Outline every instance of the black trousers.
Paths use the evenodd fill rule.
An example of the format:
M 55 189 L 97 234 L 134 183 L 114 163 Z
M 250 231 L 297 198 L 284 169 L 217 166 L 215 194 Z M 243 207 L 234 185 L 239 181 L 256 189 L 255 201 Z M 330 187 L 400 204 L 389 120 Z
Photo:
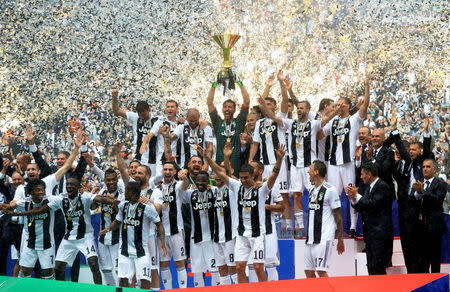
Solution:
M 17 250 L 20 251 L 21 238 L 22 234 L 22 225 L 10 222 L 6 222 L 2 221 L 0 224 L 0 275 L 6 276 L 7 270 L 7 259 L 10 246 L 14 245 Z
M 391 249 L 393 238 L 391 237 L 381 238 L 377 238 L 369 237 L 365 239 L 365 246 L 366 250 L 367 266 L 369 275 L 379 275 L 386 274 L 386 269 L 387 263 L 392 255 Z
M 405 263 L 407 269 L 407 273 L 419 273 L 419 268 L 417 262 L 417 255 L 418 245 L 416 237 L 414 235 L 414 225 L 410 222 L 414 222 L 415 218 L 414 207 L 405 200 L 401 201 L 399 197 L 398 204 L 399 228 L 402 251 Z
M 429 273 L 431 267 L 431 273 L 440 273 L 441 257 L 442 245 L 442 241 L 443 233 L 433 233 L 428 231 L 422 223 L 420 222 L 415 234 L 418 244 L 418 273 Z
M 59 210 L 55 212 L 54 237 L 55 239 L 56 251 L 57 251 L 65 233 L 65 223 L 63 215 L 61 210 Z M 79 253 L 78 253 L 71 267 L 71 281 L 74 282 L 78 282 L 79 277 L 80 265 L 80 258 Z

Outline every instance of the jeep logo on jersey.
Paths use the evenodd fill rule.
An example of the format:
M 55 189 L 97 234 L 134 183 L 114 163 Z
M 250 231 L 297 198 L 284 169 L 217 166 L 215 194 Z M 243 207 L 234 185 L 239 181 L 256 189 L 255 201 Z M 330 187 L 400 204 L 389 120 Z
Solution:
M 217 208 L 224 208 L 228 206 L 228 205 L 227 201 L 218 201 L 216 200 L 214 204 L 214 207 Z
M 204 206 L 205 204 L 206 208 L 206 209 L 210 209 L 212 206 L 212 202 L 204 203 L 202 203 L 204 204 L 198 202 L 196 203 L 192 206 L 193 210 L 203 210 L 204 208 L 203 204 Z
M 197 141 L 192 137 L 190 136 L 186 138 L 185 143 L 192 144 L 197 144 Z M 202 137 L 198 137 L 198 144 L 202 145 L 201 144 L 203 143 L 203 139 Z
M 140 220 L 134 219 L 129 219 L 129 221 L 128 219 L 126 223 L 125 221 L 126 224 L 136 227 L 136 226 L 140 226 L 141 223 Z
M 174 197 L 171 195 L 167 197 L 164 197 L 163 199 L 163 203 L 169 203 L 173 201 L 174 201 Z
M 244 207 L 255 207 L 257 204 L 258 203 L 254 200 L 249 200 L 247 201 L 240 201 L 239 204 L 240 204 Z
M 84 215 L 84 210 L 80 210 L 76 211 L 73 210 L 69 211 L 68 211 L 66 215 L 68 216 L 66 217 L 80 217 Z
M 274 132 L 276 128 L 276 125 L 272 124 L 272 125 L 266 128 L 262 127 L 260 127 L 260 135 L 270 134 Z
M 350 130 L 348 128 L 344 128 L 343 131 L 342 131 L 343 130 L 338 128 L 333 131 L 333 136 L 347 135 L 348 134 Z M 342 132 L 341 134 L 341 130 Z
M 310 210 L 319 210 L 320 208 L 320 204 L 315 203 L 311 202 L 310 201 L 309 206 L 308 204 Z
M 29 221 L 38 220 L 44 220 L 48 217 L 48 213 L 44 213 L 42 214 L 38 214 L 29 216 Z
M 231 130 L 228 135 L 226 130 L 224 130 L 220 133 L 219 133 L 220 135 L 228 137 L 229 136 L 234 136 L 236 131 L 235 130 Z
M 137 132 L 144 134 L 147 134 L 151 129 L 150 127 L 143 126 L 139 128 L 138 127 Z
M 296 136 L 302 134 L 302 136 L 306 138 L 307 137 L 310 135 L 310 131 L 303 131 L 303 135 L 302 132 L 297 129 L 293 131 L 295 133 L 292 133 Z

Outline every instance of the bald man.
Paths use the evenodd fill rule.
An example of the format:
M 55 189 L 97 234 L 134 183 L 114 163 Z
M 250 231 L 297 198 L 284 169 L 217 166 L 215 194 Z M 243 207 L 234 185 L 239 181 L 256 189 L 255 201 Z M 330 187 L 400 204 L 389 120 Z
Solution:
M 206 150 L 208 156 L 211 157 L 213 149 L 213 135 L 211 127 L 205 122 L 200 122 L 200 114 L 198 110 L 194 108 L 188 110 L 185 123 L 178 126 L 172 134 L 168 134 L 167 131 L 162 134 L 168 137 L 170 141 L 179 138 L 181 143 L 181 154 L 176 158 L 176 162 L 180 167 L 187 168 L 187 165 L 191 157 L 198 154 L 195 145 L 199 145 Z M 203 170 L 207 170 L 209 166 L 205 163 L 203 166 Z

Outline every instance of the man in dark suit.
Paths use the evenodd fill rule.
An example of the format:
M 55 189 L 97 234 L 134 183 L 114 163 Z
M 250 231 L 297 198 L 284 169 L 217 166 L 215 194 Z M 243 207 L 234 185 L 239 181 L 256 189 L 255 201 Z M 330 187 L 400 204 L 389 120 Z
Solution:
M 411 198 L 417 205 L 417 212 L 414 224 L 415 226 L 414 230 L 417 237 L 418 248 L 419 272 L 429 273 L 431 264 L 431 273 L 440 273 L 442 241 L 443 234 L 447 232 L 447 228 L 443 213 L 443 201 L 447 192 L 447 183 L 435 175 L 438 168 L 436 161 L 432 159 L 427 159 L 423 161 L 422 173 L 423 171 L 424 182 L 418 181 L 412 184 Z
M 427 117 L 424 121 L 424 133 L 423 144 L 419 142 L 414 142 L 410 144 L 406 141 L 402 141 L 396 126 L 398 121 L 394 113 L 390 119 L 392 131 L 388 139 L 390 143 L 394 142 L 399 153 L 400 159 L 396 164 L 393 175 L 397 182 L 398 186 L 397 198 L 398 204 L 399 228 L 403 255 L 408 273 L 416 273 L 420 272 L 419 263 L 417 259 L 417 250 L 418 246 L 414 232 L 414 222 L 417 212 L 417 205 L 410 197 L 412 182 L 419 181 L 423 181 L 422 165 L 424 160 L 429 158 L 434 159 L 434 155 L 431 151 L 431 138 L 428 132 L 429 121 Z
M 346 193 L 355 209 L 362 214 L 364 239 L 366 247 L 367 266 L 369 275 L 386 274 L 386 264 L 390 258 L 391 254 L 391 246 L 393 239 L 392 208 L 392 195 L 389 186 L 378 177 L 378 171 L 376 165 L 371 162 L 367 162 L 361 166 L 361 178 L 365 184 L 369 186 L 364 195 L 358 194 L 358 188 L 353 186 L 346 186 Z

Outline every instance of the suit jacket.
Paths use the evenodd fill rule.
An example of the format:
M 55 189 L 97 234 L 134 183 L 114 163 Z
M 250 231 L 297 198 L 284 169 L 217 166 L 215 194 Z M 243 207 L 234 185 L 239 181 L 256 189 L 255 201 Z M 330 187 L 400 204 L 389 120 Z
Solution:
M 440 233 L 442 234 L 447 232 L 447 227 L 443 213 L 443 201 L 447 193 L 447 183 L 438 177 L 435 176 L 428 189 L 424 190 L 422 198 L 416 199 L 414 195 L 415 193 L 413 189 L 411 192 L 411 199 L 414 200 L 417 205 L 416 220 L 419 220 L 419 215 L 421 215 L 424 226 L 426 231 L 430 233 Z
M 365 240 L 376 239 L 387 239 L 392 238 L 393 234 L 392 213 L 392 198 L 389 186 L 382 180 L 378 178 L 378 180 L 370 191 L 367 189 L 366 193 L 360 199 L 357 203 L 353 205 L 355 210 L 362 214 L 363 230 Z

